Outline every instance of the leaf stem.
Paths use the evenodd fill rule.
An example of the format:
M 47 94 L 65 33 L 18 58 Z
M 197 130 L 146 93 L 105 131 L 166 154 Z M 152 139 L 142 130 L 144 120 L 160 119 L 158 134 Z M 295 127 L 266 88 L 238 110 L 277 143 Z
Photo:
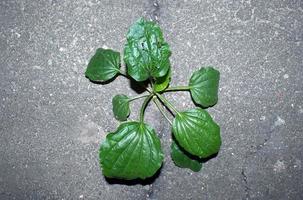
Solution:
M 188 90 L 192 87 L 188 86 L 174 86 L 176 87 L 171 87 L 167 88 L 164 92 L 173 91 L 177 91 Z
M 135 100 L 138 99 L 149 96 L 149 94 L 145 94 L 143 95 L 139 95 L 129 99 L 128 101 L 130 102 Z
M 164 103 L 164 105 L 171 109 L 176 113 L 179 114 L 179 112 L 172 103 L 171 103 L 165 98 L 160 94 L 158 93 L 156 93 L 157 97 Z
M 164 117 L 170 124 L 171 126 L 172 124 L 172 122 L 171 121 L 165 113 L 165 112 L 161 104 L 157 98 L 153 98 L 153 100 L 159 110 Z
M 154 95 L 152 94 L 151 94 L 147 96 L 144 101 L 141 107 L 140 112 L 140 122 L 143 122 L 144 120 L 144 113 L 145 109 L 147 106 L 149 102 Z
M 146 87 L 144 88 L 151 94 L 153 94 L 153 92 L 150 88 Z

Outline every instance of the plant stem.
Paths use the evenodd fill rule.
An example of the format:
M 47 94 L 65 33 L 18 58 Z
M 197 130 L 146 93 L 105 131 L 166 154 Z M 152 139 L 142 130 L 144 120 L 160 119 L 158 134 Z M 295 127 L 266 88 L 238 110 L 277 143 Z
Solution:
M 177 91 L 188 90 L 192 87 L 188 86 L 174 86 L 176 87 L 171 87 L 167 88 L 164 92 L 169 91 Z
M 154 85 L 153 80 L 150 76 L 149 79 L 152 89 L 153 87 L 153 83 Z
M 174 105 L 164 98 L 161 94 L 157 93 L 156 94 L 157 96 L 165 105 L 166 106 L 174 111 L 175 113 L 179 114 L 179 112 L 175 107 Z
M 171 121 L 165 113 L 165 112 L 161 104 L 157 98 L 153 98 L 153 100 L 156 105 L 161 113 L 170 124 L 171 126 L 172 124 L 172 122 Z
M 144 112 L 146 107 L 153 96 L 153 94 L 149 94 L 151 95 L 148 95 L 148 97 L 146 97 L 141 107 L 140 112 L 140 122 L 143 122 L 144 120 Z
M 138 99 L 149 96 L 148 94 L 143 94 L 145 95 L 139 95 L 129 99 L 129 102 L 134 101 L 134 100 Z

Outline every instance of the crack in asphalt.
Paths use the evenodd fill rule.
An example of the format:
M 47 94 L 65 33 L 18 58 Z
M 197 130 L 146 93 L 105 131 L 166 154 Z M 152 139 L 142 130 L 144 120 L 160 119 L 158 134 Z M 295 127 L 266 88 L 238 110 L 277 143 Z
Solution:
M 154 182 L 149 185 L 150 186 L 146 194 L 146 200 L 150 200 L 153 199 L 154 191 L 156 183 L 156 179 L 155 178 Z M 165 130 L 166 123 L 165 125 L 166 121 L 160 120 L 159 127 L 158 126 L 159 132 L 158 134 L 157 134 L 161 140 L 165 135 L 164 132 L 166 129 Z M 158 119 L 163 116 L 159 113 L 157 114 L 159 115 Z M 156 108 L 156 112 L 158 111 Z
M 271 139 L 272 135 L 273 131 L 274 133 L 275 128 L 271 128 L 269 131 L 265 132 L 266 137 L 267 136 L 264 140 L 265 141 L 256 145 L 256 152 L 255 152 L 256 154 L 258 150 L 259 152 L 263 147 L 264 149 L 264 147 L 269 140 Z
M 245 191 L 246 199 L 250 199 L 250 190 L 251 190 L 249 186 L 248 185 L 248 180 L 246 179 L 248 179 L 245 173 L 245 170 L 243 166 L 241 173 L 242 177 L 242 181 L 243 180 L 245 184 L 244 185 Z
M 161 7 L 158 0 L 148 0 L 148 6 L 147 10 L 149 13 L 151 20 L 159 24 L 160 12 Z M 151 183 L 149 189 L 146 194 L 146 200 L 149 200 L 153 198 L 155 186 L 156 183 L 154 182 L 155 183 Z M 165 125 L 163 122 L 163 120 L 161 120 L 159 125 L 160 133 L 158 135 L 161 140 L 164 136 Z M 159 115 L 161 115 L 160 113 Z M 155 179 L 154 181 L 156 181 Z
M 154 188 L 153 184 L 150 184 L 149 190 L 147 192 L 146 196 L 146 200 L 151 199 L 154 193 Z
M 247 165 L 246 161 L 252 156 L 256 154 L 260 151 L 266 146 L 267 142 L 271 140 L 273 134 L 277 127 L 274 125 L 275 126 L 271 126 L 268 131 L 265 131 L 264 134 L 266 136 L 263 142 L 260 143 L 255 146 L 251 146 L 251 147 L 255 147 L 255 151 L 251 152 L 247 154 L 246 154 L 245 158 L 245 162 L 244 163 L 241 171 L 242 179 L 244 183 L 244 189 L 246 197 L 246 199 L 250 199 L 250 193 L 251 189 L 249 186 L 248 182 L 248 178 L 245 172 L 246 167 Z
M 160 5 L 158 1 L 159 0 L 149 0 L 149 7 L 151 7 L 151 11 L 150 15 L 152 20 L 158 23 L 159 23 L 160 11 Z

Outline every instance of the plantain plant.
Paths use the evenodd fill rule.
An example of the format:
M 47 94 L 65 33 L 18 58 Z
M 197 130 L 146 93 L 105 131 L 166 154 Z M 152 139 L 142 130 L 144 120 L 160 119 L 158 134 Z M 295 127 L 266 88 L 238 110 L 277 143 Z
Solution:
M 161 167 L 164 157 L 160 140 L 153 128 L 144 121 L 144 115 L 145 109 L 149 102 L 153 101 L 168 122 L 172 127 L 173 138 L 171 146 L 171 155 L 172 159 L 177 166 L 184 168 L 188 168 L 196 172 L 200 170 L 202 166 L 202 159 L 207 158 L 215 154 L 219 151 L 221 143 L 220 132 L 220 128 L 204 108 L 215 105 L 218 99 L 219 72 L 211 67 L 203 67 L 193 73 L 187 86 L 181 86 L 169 87 L 172 73 L 169 58 L 171 54 L 169 45 L 165 41 L 159 26 L 153 22 L 141 18 L 130 27 L 127 36 L 127 40 L 125 45 L 123 58 L 126 65 L 126 73 L 121 68 L 121 58 L 120 53 L 109 49 L 99 48 L 88 64 L 85 74 L 92 82 L 108 82 L 113 79 L 118 75 L 122 75 L 135 81 L 146 90 L 144 94 L 134 97 L 129 97 L 123 94 L 117 94 L 112 100 L 114 117 L 121 122 L 117 130 L 108 134 L 101 145 L 99 153 L 100 162 L 103 173 L 106 177 L 124 179 L 128 180 L 140 178 L 145 179 L 154 175 Z M 183 111 L 178 110 L 175 106 L 164 97 L 163 93 L 182 90 L 189 91 L 194 102 L 198 107 Z M 141 107 L 138 121 L 126 121 L 130 113 L 130 103 L 135 100 L 141 98 L 145 98 Z M 173 122 L 170 120 L 164 108 L 169 109 L 174 116 Z M 141 84 L 144 81 L 149 81 L 148 85 Z

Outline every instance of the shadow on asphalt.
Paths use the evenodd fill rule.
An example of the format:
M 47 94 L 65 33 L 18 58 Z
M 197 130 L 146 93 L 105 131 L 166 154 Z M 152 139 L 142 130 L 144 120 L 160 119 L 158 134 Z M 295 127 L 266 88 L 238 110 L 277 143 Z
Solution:
M 140 184 L 143 185 L 149 185 L 153 183 L 159 176 L 161 174 L 161 170 L 163 166 L 163 164 L 158 171 L 151 177 L 147 178 L 143 180 L 142 179 L 126 180 L 122 179 L 110 178 L 105 177 L 106 182 L 110 184 L 115 184 L 130 185 L 128 186 Z

